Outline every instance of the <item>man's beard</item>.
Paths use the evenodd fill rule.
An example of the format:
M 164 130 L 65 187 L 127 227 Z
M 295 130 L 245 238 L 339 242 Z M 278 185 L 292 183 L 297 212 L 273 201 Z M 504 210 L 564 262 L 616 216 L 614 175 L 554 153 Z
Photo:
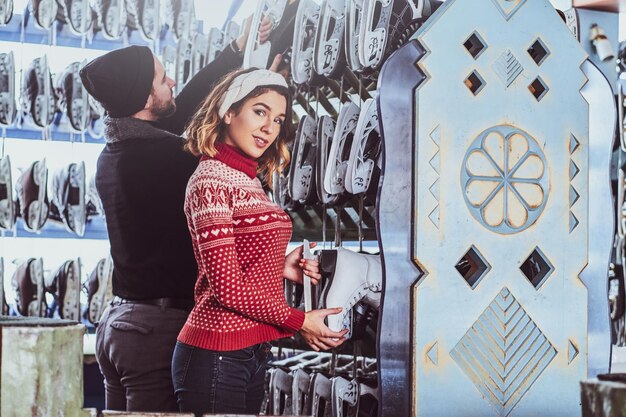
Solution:
M 160 119 L 166 118 L 174 114 L 176 110 L 176 106 L 174 98 L 167 101 L 162 101 L 155 104 L 152 109 L 152 113 Z

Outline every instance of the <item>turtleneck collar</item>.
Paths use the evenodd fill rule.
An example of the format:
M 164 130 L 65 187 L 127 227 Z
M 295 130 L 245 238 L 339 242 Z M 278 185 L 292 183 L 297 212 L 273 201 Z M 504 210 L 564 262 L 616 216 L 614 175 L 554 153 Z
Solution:
M 233 146 L 222 143 L 216 143 L 215 146 L 217 153 L 213 158 L 224 163 L 234 169 L 241 171 L 253 179 L 257 176 L 257 169 L 258 165 L 256 160 L 244 155 L 240 150 Z M 208 157 L 204 156 L 201 160 L 209 159 Z

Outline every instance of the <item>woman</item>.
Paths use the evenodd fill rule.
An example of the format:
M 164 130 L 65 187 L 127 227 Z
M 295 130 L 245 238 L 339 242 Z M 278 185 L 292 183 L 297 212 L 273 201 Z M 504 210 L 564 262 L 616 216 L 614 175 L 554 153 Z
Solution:
M 291 134 L 291 99 L 284 77 L 266 70 L 240 70 L 225 76 L 203 103 L 188 127 L 186 149 L 202 159 L 188 183 L 185 208 L 199 271 L 195 291 L 195 306 L 179 335 L 173 359 L 173 380 L 180 410 L 201 413 L 221 413 L 258 414 L 262 402 L 266 365 L 272 358 L 269 341 L 299 333 L 314 350 L 324 350 L 343 344 L 345 332 L 333 332 L 324 325 L 326 315 L 340 313 L 340 308 L 303 312 L 288 306 L 284 298 L 283 277 L 301 283 L 303 270 L 316 282 L 320 278 L 318 262 L 301 260 L 303 248 L 299 248 L 284 257 L 291 234 L 291 222 L 289 216 L 267 198 L 256 173 L 262 172 L 270 185 L 273 172 L 281 167 L 280 161 L 288 161 L 289 155 L 285 144 Z

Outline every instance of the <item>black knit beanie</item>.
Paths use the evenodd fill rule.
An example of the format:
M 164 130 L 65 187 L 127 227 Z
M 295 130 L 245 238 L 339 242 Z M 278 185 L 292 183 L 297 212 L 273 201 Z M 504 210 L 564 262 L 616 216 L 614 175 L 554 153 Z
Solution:
M 132 115 L 143 109 L 151 92 L 154 74 L 154 59 L 151 50 L 144 46 L 131 46 L 112 51 L 89 62 L 80 72 L 81 79 L 85 88 L 108 112 L 110 117 L 118 118 Z

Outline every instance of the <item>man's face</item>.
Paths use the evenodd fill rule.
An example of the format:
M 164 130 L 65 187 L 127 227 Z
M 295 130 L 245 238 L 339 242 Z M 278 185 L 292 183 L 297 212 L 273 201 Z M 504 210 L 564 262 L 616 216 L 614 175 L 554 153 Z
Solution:
M 156 118 L 159 119 L 167 117 L 173 114 L 176 110 L 176 106 L 173 94 L 173 88 L 176 84 L 174 80 L 166 75 L 164 67 L 158 58 L 154 57 L 154 77 L 152 86 L 152 90 L 147 103 L 147 107 Z

